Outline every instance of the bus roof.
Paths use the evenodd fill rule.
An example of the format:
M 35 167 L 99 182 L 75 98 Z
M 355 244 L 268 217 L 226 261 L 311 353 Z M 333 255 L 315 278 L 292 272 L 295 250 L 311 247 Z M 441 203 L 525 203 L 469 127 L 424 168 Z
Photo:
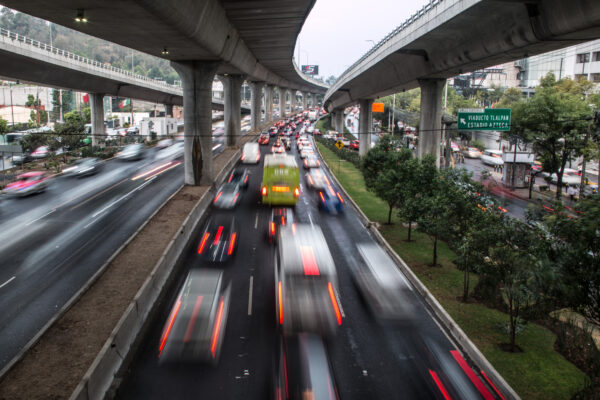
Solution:
M 289 167 L 293 167 L 297 168 L 297 164 L 295 159 L 292 155 L 275 154 L 271 154 L 264 157 L 264 166 L 267 167 L 280 166 Z

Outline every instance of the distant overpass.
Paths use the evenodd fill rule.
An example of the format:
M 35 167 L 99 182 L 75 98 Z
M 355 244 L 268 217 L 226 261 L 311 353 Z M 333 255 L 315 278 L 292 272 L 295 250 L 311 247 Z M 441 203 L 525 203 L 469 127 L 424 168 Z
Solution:
M 3 61 L 0 65 L 0 76 L 12 80 L 16 79 L 41 85 L 75 90 L 80 92 L 101 93 L 113 96 L 124 97 L 161 104 L 183 106 L 183 91 L 181 87 L 140 75 L 86 58 L 65 50 L 60 49 L 4 29 L 0 27 L 0 54 Z M 213 109 L 224 110 L 223 100 L 213 99 Z M 246 113 L 250 112 L 249 105 L 242 105 L 242 111 Z
M 439 156 L 439 142 L 441 127 L 441 104 L 442 90 L 447 78 L 482 68 L 600 38 L 600 2 L 593 0 L 432 0 L 378 43 L 344 72 L 327 92 L 324 101 L 327 108 L 337 114 L 346 106 L 357 103 L 361 105 L 361 121 L 359 130 L 362 134 L 369 131 L 371 115 L 370 110 L 373 99 L 421 86 L 421 113 L 419 145 L 418 149 L 419 157 L 428 152 Z M 361 138 L 361 155 L 369 149 L 370 135 L 364 134 Z M 342 121 L 338 115 L 336 122 Z

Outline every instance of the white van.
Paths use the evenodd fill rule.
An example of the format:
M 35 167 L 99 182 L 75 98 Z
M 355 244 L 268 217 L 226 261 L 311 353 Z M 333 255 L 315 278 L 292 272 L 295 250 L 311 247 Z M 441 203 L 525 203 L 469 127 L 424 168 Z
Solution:
M 245 144 L 243 148 L 242 153 L 241 159 L 243 164 L 258 164 L 260 160 L 260 155 L 259 144 L 255 142 L 251 142 Z

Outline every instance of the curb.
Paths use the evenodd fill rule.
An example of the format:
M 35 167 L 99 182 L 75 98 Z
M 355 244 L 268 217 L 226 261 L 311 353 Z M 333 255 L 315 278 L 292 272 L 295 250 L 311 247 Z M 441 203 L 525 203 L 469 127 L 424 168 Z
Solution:
M 150 274 L 129 305 L 99 353 L 70 397 L 71 400 L 103 399 L 111 387 L 112 383 L 138 336 L 147 318 L 164 289 L 173 270 L 179 261 L 198 223 L 210 206 L 214 189 L 214 185 L 204 194 L 184 221 L 180 229 L 171 240 Z M 215 186 L 219 184 L 236 164 L 241 154 L 240 150 L 237 150 L 215 179 Z
M 372 223 L 348 194 L 328 165 L 323 158 L 318 147 L 316 145 L 319 155 L 331 173 L 333 179 L 338 187 L 344 194 L 358 214 L 359 218 L 364 225 L 371 233 L 374 238 L 386 251 L 396 263 L 399 268 L 419 293 L 429 307 L 433 312 L 438 320 L 443 325 L 447 332 L 461 349 L 480 370 L 485 370 L 487 375 L 502 392 L 503 394 L 507 395 L 516 400 L 520 400 L 519 396 L 497 371 L 456 323 L 427 288 L 419 279 L 405 262 L 393 249 L 381 234 L 373 222 Z

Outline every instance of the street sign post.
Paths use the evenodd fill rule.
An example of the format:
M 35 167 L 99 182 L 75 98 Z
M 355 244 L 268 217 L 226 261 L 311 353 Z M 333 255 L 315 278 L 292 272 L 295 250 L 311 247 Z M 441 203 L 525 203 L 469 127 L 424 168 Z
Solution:
M 338 149 L 342 149 L 344 146 L 343 142 L 340 140 L 338 140 L 335 144 L 335 145 Z
M 488 108 L 484 109 L 460 109 L 458 113 L 458 130 L 478 130 L 487 131 L 491 130 L 498 131 L 509 131 L 511 123 L 511 109 L 497 109 Z

